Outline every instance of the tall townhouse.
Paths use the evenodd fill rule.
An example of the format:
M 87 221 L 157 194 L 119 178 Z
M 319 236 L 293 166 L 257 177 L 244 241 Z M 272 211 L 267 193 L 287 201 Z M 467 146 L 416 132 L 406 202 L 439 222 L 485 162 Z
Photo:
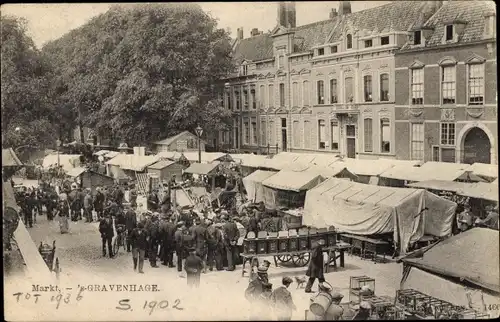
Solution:
M 351 12 L 350 1 L 341 1 L 338 10 L 332 9 L 327 20 L 297 27 L 295 22 L 296 12 L 293 3 L 278 3 L 278 24 L 271 33 L 263 34 L 253 31 L 250 38 L 244 39 L 240 33 L 234 48 L 234 57 L 239 67 L 238 73 L 225 80 L 225 106 L 234 112 L 231 146 L 244 151 L 266 153 L 269 147 L 270 152 L 279 151 L 308 152 L 321 152 L 337 154 L 352 158 L 396 158 L 395 103 L 395 52 L 407 42 L 409 31 L 422 17 L 422 11 L 427 7 L 438 8 L 426 2 L 400 1 L 358 12 Z M 247 102 L 247 93 L 252 93 L 253 88 L 255 105 L 244 106 L 243 102 Z
M 396 55 L 396 153 L 400 158 L 433 161 L 471 163 L 477 162 L 496 164 L 498 154 L 496 52 L 496 11 L 494 1 L 449 1 L 439 6 L 438 11 L 423 23 L 414 26 L 408 41 Z

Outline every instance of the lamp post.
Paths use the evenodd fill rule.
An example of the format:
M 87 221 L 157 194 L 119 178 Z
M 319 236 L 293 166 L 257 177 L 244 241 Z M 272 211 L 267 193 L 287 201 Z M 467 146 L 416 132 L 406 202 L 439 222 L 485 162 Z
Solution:
M 198 160 L 200 164 L 201 162 L 201 136 L 203 132 L 203 129 L 198 125 L 195 130 L 196 134 L 198 138 Z
M 60 154 L 59 150 L 60 150 L 61 141 L 58 139 L 56 140 L 57 152 L 57 162 L 58 170 L 59 172 L 60 162 Z

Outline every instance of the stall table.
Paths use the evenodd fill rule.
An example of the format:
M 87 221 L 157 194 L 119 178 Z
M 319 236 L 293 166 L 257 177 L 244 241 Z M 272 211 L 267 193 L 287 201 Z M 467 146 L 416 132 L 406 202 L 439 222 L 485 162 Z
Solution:
M 351 234 L 341 233 L 340 237 L 342 241 L 350 241 L 351 246 L 350 253 L 352 255 L 354 248 L 360 251 L 361 258 L 365 258 L 367 254 L 371 254 L 373 262 L 377 262 L 378 259 L 377 254 L 383 253 L 383 258 L 380 262 L 385 262 L 386 260 L 385 256 L 386 252 L 390 246 L 388 242 L 381 240 Z
M 239 255 L 243 258 L 242 273 L 243 277 L 245 266 L 247 262 L 254 263 L 254 261 L 260 257 L 266 257 L 273 256 L 274 262 L 276 267 L 278 267 L 277 261 L 278 257 L 292 256 L 297 258 L 297 264 L 294 259 L 294 264 L 301 266 L 305 266 L 309 263 L 311 250 L 310 249 L 300 250 L 284 252 L 269 253 L 253 254 L 248 254 L 242 253 Z M 350 249 L 351 245 L 344 242 L 338 242 L 335 246 L 323 247 L 323 252 L 327 252 L 328 258 L 325 264 L 325 272 L 328 272 L 329 265 L 333 263 L 334 268 L 337 268 L 337 259 L 339 259 L 339 267 L 345 267 L 345 257 L 344 255 L 345 251 Z

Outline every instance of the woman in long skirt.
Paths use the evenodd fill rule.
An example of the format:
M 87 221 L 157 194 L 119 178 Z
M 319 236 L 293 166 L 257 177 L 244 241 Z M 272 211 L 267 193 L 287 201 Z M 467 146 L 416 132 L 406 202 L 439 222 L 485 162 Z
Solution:
M 69 231 L 69 223 L 68 219 L 69 215 L 69 205 L 67 201 L 68 200 L 61 200 L 60 202 L 58 211 L 59 219 L 60 230 L 61 234 L 68 233 Z

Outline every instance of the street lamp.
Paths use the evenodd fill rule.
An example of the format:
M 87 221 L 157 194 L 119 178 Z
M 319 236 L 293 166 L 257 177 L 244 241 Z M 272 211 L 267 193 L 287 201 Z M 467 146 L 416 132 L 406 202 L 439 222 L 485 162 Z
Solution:
M 195 130 L 196 134 L 198 138 L 198 160 L 200 164 L 201 162 L 201 136 L 203 132 L 203 129 L 198 125 Z
M 57 162 L 58 170 L 59 172 L 60 162 L 60 155 L 59 153 L 61 142 L 58 138 L 56 141 L 57 151 Z

